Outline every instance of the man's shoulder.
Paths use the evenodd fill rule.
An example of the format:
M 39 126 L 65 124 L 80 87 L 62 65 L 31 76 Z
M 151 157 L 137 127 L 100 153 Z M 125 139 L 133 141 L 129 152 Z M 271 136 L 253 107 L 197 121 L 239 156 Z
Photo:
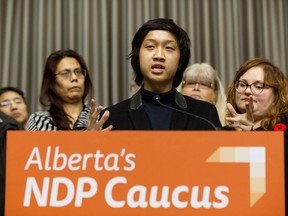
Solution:
M 131 98 L 127 99 L 115 104 L 108 107 L 106 109 L 110 111 L 115 111 L 113 112 L 118 111 L 125 110 L 127 111 L 130 107 L 131 102 Z

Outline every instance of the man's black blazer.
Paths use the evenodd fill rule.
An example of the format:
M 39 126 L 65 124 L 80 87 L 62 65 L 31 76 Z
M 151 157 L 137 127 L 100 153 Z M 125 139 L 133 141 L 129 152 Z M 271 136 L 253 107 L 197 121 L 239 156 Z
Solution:
M 5 196 L 5 182 L 6 154 L 6 134 L 8 130 L 24 130 L 24 129 L 16 120 L 11 117 L 6 115 L 2 112 L 0 110 L 0 216 L 4 216 Z
M 103 110 L 101 114 L 103 114 L 105 110 L 110 110 L 110 117 L 103 126 L 103 128 L 113 124 L 113 130 L 151 130 L 150 122 L 148 116 L 145 111 L 142 102 L 141 95 L 140 91 L 139 91 L 130 98 Z M 194 99 L 190 97 L 181 95 L 177 90 L 175 96 L 175 102 L 174 107 L 181 110 L 197 115 L 208 120 L 214 124 L 216 128 L 221 128 L 221 124 L 218 115 L 217 111 L 215 106 L 207 102 L 202 101 Z M 181 113 L 173 110 L 171 121 L 170 130 L 214 130 L 216 129 L 202 119 L 196 117 L 192 117 L 184 113 Z

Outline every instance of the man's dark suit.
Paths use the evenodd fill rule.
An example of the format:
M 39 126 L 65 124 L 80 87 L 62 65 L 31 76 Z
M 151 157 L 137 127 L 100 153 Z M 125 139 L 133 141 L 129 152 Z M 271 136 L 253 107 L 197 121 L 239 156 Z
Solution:
M 141 94 L 139 90 L 135 95 L 128 99 L 105 109 L 110 111 L 110 117 L 106 122 L 103 127 L 104 128 L 110 125 L 113 125 L 113 130 L 151 130 L 150 122 L 148 117 L 144 109 L 144 105 L 142 103 Z M 175 96 L 175 102 L 174 107 L 181 110 L 200 116 L 212 122 L 217 128 L 221 128 L 221 124 L 219 120 L 218 114 L 215 106 L 203 101 L 193 99 L 193 98 L 181 95 L 180 93 L 176 91 Z M 172 117 L 171 121 L 170 130 L 214 130 L 214 128 L 206 122 L 198 118 L 189 116 L 186 114 L 175 111 L 172 111 Z M 102 114 L 105 112 L 103 110 Z
M 0 110 L 0 216 L 4 216 L 5 194 L 5 178 L 6 158 L 6 134 L 8 130 L 24 130 L 24 129 L 16 120 L 11 117 L 6 115 L 2 112 Z

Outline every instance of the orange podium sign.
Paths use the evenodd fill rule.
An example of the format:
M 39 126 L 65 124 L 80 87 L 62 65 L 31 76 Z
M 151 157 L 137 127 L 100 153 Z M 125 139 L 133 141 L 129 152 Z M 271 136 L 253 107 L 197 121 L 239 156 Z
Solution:
M 149 215 L 166 216 L 202 215 L 225 216 L 285 215 L 284 198 L 284 144 L 282 132 L 270 132 L 192 131 L 135 131 L 87 132 L 44 132 L 8 131 L 6 182 L 6 199 L 5 216 L 25 215 L 34 216 L 61 216 L 65 215 L 74 216 L 78 215 L 85 216 L 93 215 L 110 216 L 145 216 Z

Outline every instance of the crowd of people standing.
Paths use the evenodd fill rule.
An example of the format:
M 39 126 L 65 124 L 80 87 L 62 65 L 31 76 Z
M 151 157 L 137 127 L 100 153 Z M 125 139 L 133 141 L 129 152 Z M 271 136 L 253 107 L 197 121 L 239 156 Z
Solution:
M 102 130 L 106 131 L 115 130 L 213 130 L 218 129 L 240 131 L 247 131 L 274 130 L 275 125 L 281 123 L 288 127 L 288 94 L 287 79 L 283 71 L 266 58 L 257 57 L 247 60 L 237 69 L 231 82 L 226 90 L 223 86 L 215 69 L 207 63 L 198 63 L 189 65 L 190 57 L 190 40 L 186 32 L 170 19 L 153 19 L 143 24 L 136 33 L 132 41 L 132 49 L 129 56 L 135 77 L 135 83 L 140 87 L 129 99 L 105 108 L 101 104 L 97 106 L 93 96 L 93 84 L 91 80 L 89 70 L 82 56 L 76 50 L 59 50 L 52 53 L 47 58 L 44 70 L 39 100 L 44 109 L 29 115 L 26 100 L 22 91 L 13 87 L 5 87 L 0 89 L 0 113 L 14 118 L 19 124 L 15 129 L 38 130 L 42 131 L 61 130 Z M 285 146 L 288 141 L 288 133 L 285 128 Z M 1 182 L 4 182 L 5 171 L 1 176 Z M 1 155 L 5 154 L 5 149 L 1 148 Z M 16 124 L 15 120 L 8 119 L 12 124 Z M 288 157 L 285 147 L 285 158 Z M 5 163 L 4 155 L 1 161 Z M 285 166 L 288 167 L 287 159 Z M 197 118 L 192 116 L 201 116 Z M 288 176 L 286 171 L 286 180 Z

